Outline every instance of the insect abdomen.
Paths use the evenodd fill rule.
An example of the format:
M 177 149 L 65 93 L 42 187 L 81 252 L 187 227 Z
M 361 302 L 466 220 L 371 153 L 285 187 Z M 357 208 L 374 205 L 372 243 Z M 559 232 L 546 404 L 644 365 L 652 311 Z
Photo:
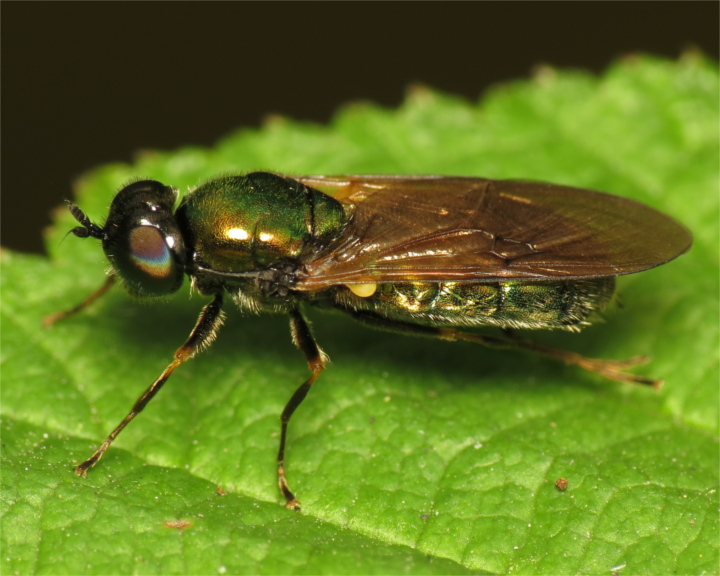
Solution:
M 548 283 L 504 282 L 483 284 L 456 282 L 415 282 L 380 284 L 370 297 L 359 297 L 346 287 L 337 290 L 336 299 L 341 306 L 359 310 L 370 311 L 390 319 L 426 325 L 441 326 L 445 325 L 464 326 L 491 325 L 508 328 L 546 329 L 553 328 L 577 330 L 593 312 L 602 310 L 612 298 L 615 282 L 613 277 Z

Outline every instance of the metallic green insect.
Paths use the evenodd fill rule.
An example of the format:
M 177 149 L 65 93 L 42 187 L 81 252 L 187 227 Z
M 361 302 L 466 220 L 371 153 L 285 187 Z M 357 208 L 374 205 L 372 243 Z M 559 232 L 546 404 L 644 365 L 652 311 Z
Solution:
M 512 347 L 545 355 L 619 381 L 659 387 L 660 382 L 624 371 L 647 360 L 644 356 L 621 361 L 591 359 L 517 336 L 513 329 L 581 329 L 594 312 L 603 310 L 613 295 L 616 276 L 639 272 L 668 262 L 689 249 L 692 235 L 673 219 L 637 202 L 602 193 L 549 184 L 438 176 L 313 176 L 293 178 L 257 171 L 246 175 L 222 177 L 205 183 L 187 195 L 174 212 L 177 191 L 152 180 L 133 182 L 117 193 L 104 226 L 93 223 L 75 204 L 69 208 L 80 225 L 71 231 L 77 236 L 99 238 L 112 268 L 105 285 L 76 308 L 47 318 L 47 324 L 79 311 L 107 291 L 117 278 L 131 294 L 141 297 L 164 296 L 179 289 L 186 274 L 199 293 L 211 297 L 186 342 L 176 352 L 172 361 L 95 453 L 75 469 L 82 476 L 96 464 L 123 428 L 146 406 L 176 368 L 212 342 L 221 323 L 221 310 L 227 296 L 246 311 L 288 313 L 294 342 L 305 355 L 312 375 L 298 388 L 282 411 L 278 471 L 279 485 L 289 508 L 299 509 L 299 502 L 288 486 L 284 465 L 289 420 L 325 367 L 326 359 L 310 330 L 302 309 L 306 305 L 338 309 L 374 327 L 449 340 L 467 340 L 491 346 Z M 490 325 L 505 332 L 491 337 L 459 329 Z

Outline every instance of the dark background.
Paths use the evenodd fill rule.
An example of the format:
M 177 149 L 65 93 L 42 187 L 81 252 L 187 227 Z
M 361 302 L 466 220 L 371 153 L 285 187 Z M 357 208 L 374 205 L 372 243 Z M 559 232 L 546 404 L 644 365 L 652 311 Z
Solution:
M 130 161 L 135 150 L 153 148 L 170 149 L 189 144 L 209 145 L 238 126 L 258 126 L 267 114 L 278 113 L 298 119 L 327 122 L 340 104 L 364 98 L 388 106 L 399 105 L 409 84 L 418 82 L 474 100 L 492 84 L 527 76 L 537 64 L 582 68 L 601 73 L 618 56 L 643 51 L 675 59 L 684 49 L 697 48 L 718 59 L 718 2 L 508 3 L 465 2 L 457 3 L 233 3 L 160 2 L 154 3 L 4 2 L 2 6 L 2 246 L 42 253 L 41 228 L 50 223 L 49 211 L 71 195 L 71 181 L 89 168 L 112 161 Z

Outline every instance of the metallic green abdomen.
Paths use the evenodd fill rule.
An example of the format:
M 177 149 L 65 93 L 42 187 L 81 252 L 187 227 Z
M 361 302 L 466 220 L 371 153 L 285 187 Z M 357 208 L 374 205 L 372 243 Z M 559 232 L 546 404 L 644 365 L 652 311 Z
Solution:
M 338 290 L 335 296 L 340 305 L 356 310 L 369 311 L 394 320 L 434 326 L 469 326 L 492 325 L 507 328 L 547 329 L 552 328 L 576 330 L 586 323 L 592 312 L 603 310 L 611 299 L 615 284 L 614 277 L 594 279 L 546 283 L 504 282 L 486 284 L 455 282 L 410 282 L 378 285 L 374 294 L 365 298 L 357 296 L 345 287 Z

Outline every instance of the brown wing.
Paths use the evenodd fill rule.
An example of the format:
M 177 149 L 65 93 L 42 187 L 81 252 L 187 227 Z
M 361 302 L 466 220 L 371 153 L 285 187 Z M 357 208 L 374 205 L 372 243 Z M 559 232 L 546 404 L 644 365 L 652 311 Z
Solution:
M 410 281 L 444 281 L 487 282 L 516 279 L 573 279 L 630 274 L 660 265 L 685 252 L 693 242 L 689 231 L 669 217 L 638 202 L 598 192 L 542 183 L 434 176 L 357 176 L 325 177 L 298 177 L 301 182 L 329 194 L 348 206 L 352 217 L 342 235 L 305 263 L 305 271 L 298 276 L 298 289 L 315 290 L 338 284 Z

